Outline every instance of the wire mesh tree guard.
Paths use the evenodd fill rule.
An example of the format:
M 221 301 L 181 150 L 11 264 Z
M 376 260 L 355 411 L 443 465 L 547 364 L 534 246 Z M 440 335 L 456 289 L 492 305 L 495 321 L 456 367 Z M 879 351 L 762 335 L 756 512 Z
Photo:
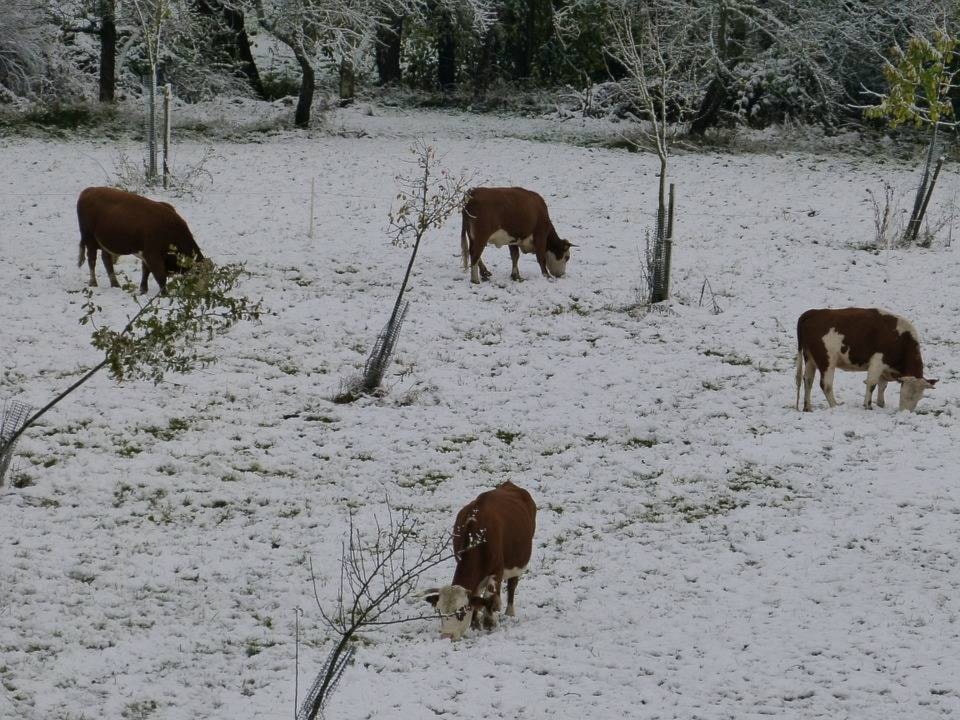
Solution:
M 296 714 L 296 720 L 315 720 L 318 716 L 323 717 L 323 709 L 339 683 L 346 667 L 351 660 L 355 652 L 355 647 L 351 646 L 338 652 L 338 647 L 331 650 L 324 664 L 303 700 Z
M 373 392 L 380 384 L 388 366 L 392 360 L 393 355 L 403 322 L 409 309 L 409 302 L 402 299 L 402 290 L 388 322 L 378 336 L 364 366 L 362 385 L 363 391 L 367 393 Z
M 17 439 L 15 436 L 31 415 L 33 407 L 19 400 L 5 400 L 0 415 L 0 487 L 4 484 L 5 476 L 10 466 L 13 457 Z

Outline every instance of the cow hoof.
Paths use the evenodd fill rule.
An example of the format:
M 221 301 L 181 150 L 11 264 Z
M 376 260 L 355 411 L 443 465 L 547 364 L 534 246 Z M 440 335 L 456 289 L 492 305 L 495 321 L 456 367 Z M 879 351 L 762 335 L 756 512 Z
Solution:
M 522 282 L 522 277 L 518 274 L 513 275 L 512 273 L 511 278 L 513 281 Z
M 516 614 L 514 607 L 510 604 L 506 609 L 504 614 L 510 617 L 514 617 Z

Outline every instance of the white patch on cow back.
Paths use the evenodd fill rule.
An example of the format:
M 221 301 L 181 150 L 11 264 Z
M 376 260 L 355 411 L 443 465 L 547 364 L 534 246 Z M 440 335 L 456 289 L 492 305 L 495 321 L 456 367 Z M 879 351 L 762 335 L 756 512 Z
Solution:
M 915 341 L 919 343 L 919 336 L 914 326 L 909 321 L 902 317 L 895 315 L 892 313 L 887 313 L 897 319 L 896 329 L 899 334 L 907 333 L 912 336 Z

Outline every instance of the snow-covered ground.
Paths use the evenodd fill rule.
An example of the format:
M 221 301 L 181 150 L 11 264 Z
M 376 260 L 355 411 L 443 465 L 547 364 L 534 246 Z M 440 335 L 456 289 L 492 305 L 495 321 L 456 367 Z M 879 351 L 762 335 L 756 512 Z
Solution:
M 960 714 L 960 490 L 958 484 L 956 330 L 960 306 L 960 263 L 953 247 L 869 253 L 874 227 L 867 190 L 881 191 L 884 178 L 909 195 L 916 167 L 886 158 L 816 153 L 678 154 L 670 166 L 678 191 L 672 303 L 667 311 L 642 314 L 634 306 L 644 228 L 652 226 L 658 168 L 653 156 L 558 143 L 577 128 L 552 122 L 377 109 L 336 112 L 323 133 L 265 135 L 260 142 L 215 143 L 211 186 L 196 197 L 173 200 L 207 254 L 220 262 L 246 262 L 252 274 L 242 289 L 270 309 L 261 324 L 239 326 L 216 342 L 218 365 L 154 385 L 95 377 L 20 442 L 21 461 L 34 484 L 0 491 L 0 717 L 31 720 L 113 718 L 289 718 L 294 704 L 294 609 L 302 607 L 301 691 L 327 654 L 307 561 L 313 561 L 321 603 L 332 606 L 349 512 L 365 528 L 390 505 L 414 508 L 430 532 L 448 532 L 458 508 L 506 478 L 530 490 L 540 506 L 533 564 L 517 589 L 518 618 L 454 644 L 438 639 L 438 622 L 424 620 L 367 633 L 328 708 L 328 718 L 934 718 Z M 137 158 L 134 143 L 0 139 L 0 394 L 42 404 L 98 359 L 79 320 L 86 269 L 77 269 L 76 195 L 86 186 L 105 183 L 121 149 Z M 522 283 L 510 282 L 507 250 L 487 249 L 493 281 L 473 288 L 459 266 L 459 217 L 425 239 L 410 287 L 411 308 L 383 398 L 336 406 L 329 399 L 362 364 L 391 307 L 409 252 L 386 241 L 387 212 L 417 133 L 437 147 L 451 171 L 476 171 L 479 184 L 519 184 L 543 193 L 560 234 L 577 244 L 567 278 L 547 282 L 530 255 L 521 260 Z M 829 412 L 818 387 L 810 415 L 794 410 L 794 321 L 807 307 L 884 306 L 912 319 L 921 333 L 928 376 L 941 379 L 914 415 L 881 409 L 862 409 L 862 374 L 837 374 L 839 407 Z M 97 300 L 117 323 L 134 307 L 98 267 Z M 933 205 L 960 192 L 956 174 L 943 174 Z M 175 162 L 196 162 L 205 145 L 178 143 Z M 450 581 L 450 563 L 422 579 L 423 588 Z M 308 237 L 311 177 L 316 186 L 316 231 Z M 135 277 L 138 265 L 128 257 L 119 266 Z M 413 599 L 397 615 L 422 612 Z

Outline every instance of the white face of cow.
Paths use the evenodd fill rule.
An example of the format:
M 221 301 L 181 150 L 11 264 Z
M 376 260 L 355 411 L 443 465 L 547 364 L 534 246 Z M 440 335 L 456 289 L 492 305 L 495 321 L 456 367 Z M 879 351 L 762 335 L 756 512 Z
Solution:
M 437 592 L 435 607 L 441 616 L 441 623 L 440 632 L 441 638 L 448 638 L 452 640 L 459 640 L 470 626 L 473 611 L 471 606 L 469 593 L 466 589 L 458 585 L 440 588 Z
M 551 276 L 558 278 L 563 277 L 565 273 L 567 263 L 570 258 L 570 247 L 568 241 L 562 241 L 564 248 L 562 256 L 558 258 L 552 250 L 547 250 L 545 260 L 546 267 Z
M 915 411 L 918 404 L 923 394 L 924 390 L 934 387 L 936 380 L 928 380 L 924 378 L 905 377 L 901 379 L 901 386 L 899 402 L 899 410 Z

